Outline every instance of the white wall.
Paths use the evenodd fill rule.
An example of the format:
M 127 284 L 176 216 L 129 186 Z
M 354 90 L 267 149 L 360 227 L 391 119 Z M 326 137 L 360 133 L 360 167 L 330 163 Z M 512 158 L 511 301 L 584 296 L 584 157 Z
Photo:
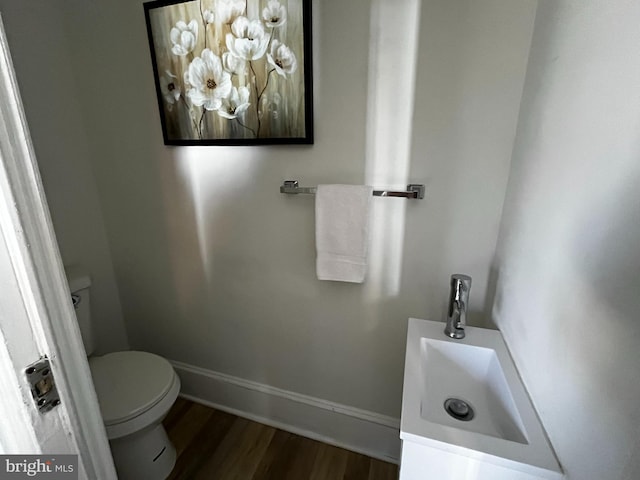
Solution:
M 626 0 L 540 0 L 501 232 L 498 260 L 498 291 L 494 316 L 503 333 L 569 479 L 582 480 L 632 480 L 640 477 L 640 412 L 636 407 L 639 401 L 640 342 L 640 198 L 637 191 L 640 180 L 640 3 Z
M 107 349 L 124 344 L 99 208 L 102 203 L 127 326 L 134 347 L 148 349 L 188 363 L 387 414 L 398 415 L 406 316 L 442 318 L 449 274 L 456 270 L 474 275 L 471 322 L 487 325 L 486 312 L 493 306 L 490 276 L 498 277 L 494 319 L 502 329 L 562 463 L 571 479 L 632 479 L 638 476 L 638 381 L 638 258 L 640 207 L 637 196 L 640 108 L 637 91 L 640 81 L 637 25 L 640 6 L 630 1 L 541 0 L 494 273 L 488 272 L 506 181 L 532 16 L 533 3 L 491 0 L 486 2 L 430 0 L 421 5 L 405 0 L 397 17 L 383 1 L 314 1 L 315 55 L 316 145 L 310 147 L 218 148 L 167 148 L 162 145 L 141 2 L 50 2 L 0 2 L 64 260 L 88 264 L 102 293 L 102 337 Z M 399 226 L 375 245 L 371 279 L 364 286 L 324 283 L 314 280 L 313 199 L 288 198 L 276 191 L 285 178 L 298 178 L 303 183 L 378 181 L 393 184 L 408 180 L 427 183 L 426 201 L 395 203 L 389 199 L 375 199 L 377 227 Z M 400 94 L 389 70 L 396 66 L 405 74 L 398 103 L 388 100 Z M 400 36 L 398 55 L 382 40 Z M 100 193 L 97 199 L 87 158 L 91 161 Z M 399 28 L 414 13 L 420 29 L 408 21 L 408 33 Z M 79 230 L 77 217 L 91 222 Z
M 484 324 L 489 267 L 494 252 L 534 14 L 534 2 L 486 0 L 481 8 L 472 0 L 416 2 L 412 0 L 399 1 L 395 12 L 385 1 L 313 1 L 314 33 L 315 146 L 170 148 L 163 147 L 141 2 L 120 0 L 111 2 L 60 2 L 70 40 L 79 100 L 88 125 L 87 133 L 130 341 L 134 348 L 149 350 L 186 363 L 297 392 L 388 415 L 399 416 L 406 323 L 409 316 L 443 319 L 450 274 L 459 271 L 473 275 L 470 322 Z M 364 286 L 315 280 L 313 197 L 288 197 L 277 192 L 282 180 L 296 178 L 303 184 L 375 182 L 403 187 L 406 181 L 428 184 L 426 200 L 374 199 L 375 231 L 387 231 L 384 242 L 376 238 L 370 278 Z M 395 51 L 379 38 L 397 42 Z
M 92 126 L 82 118 L 76 92 L 77 86 L 70 61 L 70 49 L 64 34 L 60 13 L 51 1 L 39 0 L 22 2 L 0 0 L 0 12 L 3 17 L 26 114 L 64 265 L 81 265 L 89 270 L 94 281 L 92 292 L 93 315 L 95 319 L 98 353 L 126 349 L 128 345 L 112 263 L 95 182 L 89 160 L 92 154 L 87 143 L 86 130 Z

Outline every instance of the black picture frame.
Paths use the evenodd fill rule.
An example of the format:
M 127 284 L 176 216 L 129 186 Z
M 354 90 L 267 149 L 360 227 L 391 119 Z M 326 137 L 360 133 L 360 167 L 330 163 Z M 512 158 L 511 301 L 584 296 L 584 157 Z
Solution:
M 313 144 L 313 116 L 311 20 L 311 0 L 156 0 L 143 3 L 163 137 L 165 145 L 234 145 Z

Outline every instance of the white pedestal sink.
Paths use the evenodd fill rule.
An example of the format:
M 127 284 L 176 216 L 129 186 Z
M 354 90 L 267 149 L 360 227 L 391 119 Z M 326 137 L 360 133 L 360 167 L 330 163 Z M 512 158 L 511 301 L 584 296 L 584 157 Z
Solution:
M 401 427 L 402 450 L 400 480 L 507 480 L 562 479 L 563 475 L 499 331 L 466 326 L 466 337 L 458 341 L 443 335 L 444 323 L 410 318 L 407 341 Z M 451 415 L 445 410 L 445 402 L 451 398 L 464 401 L 462 410 L 457 410 L 459 419 Z

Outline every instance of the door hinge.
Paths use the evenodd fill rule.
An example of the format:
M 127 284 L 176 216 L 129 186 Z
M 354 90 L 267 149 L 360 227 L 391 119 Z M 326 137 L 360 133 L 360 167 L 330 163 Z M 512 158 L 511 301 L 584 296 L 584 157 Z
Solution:
M 53 374 L 50 367 L 49 360 L 45 357 L 25 368 L 26 379 L 29 383 L 34 400 L 40 413 L 44 413 L 49 411 L 61 403 L 55 384 Z

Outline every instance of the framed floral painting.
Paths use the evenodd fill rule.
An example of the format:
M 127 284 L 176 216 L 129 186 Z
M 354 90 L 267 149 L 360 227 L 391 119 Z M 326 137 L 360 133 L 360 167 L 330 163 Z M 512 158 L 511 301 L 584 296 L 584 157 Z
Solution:
M 168 145 L 228 145 L 313 144 L 310 0 L 201 0 L 185 1 L 157 0 L 144 4 L 145 13 L 164 141 Z

